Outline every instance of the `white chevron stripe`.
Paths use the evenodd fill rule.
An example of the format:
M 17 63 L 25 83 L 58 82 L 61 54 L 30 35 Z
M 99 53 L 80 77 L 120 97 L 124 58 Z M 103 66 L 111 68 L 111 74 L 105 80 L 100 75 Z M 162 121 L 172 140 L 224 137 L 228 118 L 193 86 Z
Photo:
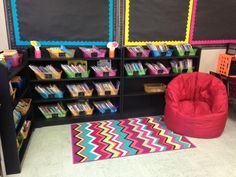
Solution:
M 97 156 L 96 159 L 93 160 L 96 160 L 100 158 L 102 156 L 94 151 L 96 148 L 97 150 L 98 145 L 97 145 L 92 142 L 96 139 L 94 136 L 90 136 L 92 135 L 90 134 L 94 132 L 94 130 L 88 128 L 93 124 L 89 124 L 89 126 L 84 129 L 86 129 L 90 132 L 86 135 L 91 138 L 93 139 L 91 140 L 87 143 L 93 146 L 93 147 L 91 151 L 91 153 L 95 154 Z
M 139 137 L 144 140 L 144 141 L 143 145 L 151 149 L 150 152 L 154 152 L 155 150 L 155 148 L 149 145 L 148 146 L 149 139 L 145 138 L 141 136 Z M 137 119 L 138 121 L 137 120 L 137 125 L 140 125 L 142 131 L 143 131 L 142 135 L 145 134 L 144 132 L 150 133 L 144 129 L 145 127 L 145 125 L 139 122 L 141 122 L 141 119 Z
M 166 148 L 158 144 L 158 139 L 151 136 L 151 131 L 150 131 L 146 129 L 143 129 L 146 127 L 144 126 L 143 125 L 141 129 L 146 132 L 147 132 L 147 135 L 146 136 L 151 139 L 152 140 L 150 140 L 152 145 L 161 149 L 159 150 L 162 151 Z M 153 152 L 157 149 L 155 148 L 150 151 L 151 152 Z M 152 117 L 148 117 L 150 119 L 154 119 Z M 141 123 L 140 125 L 142 125 Z M 139 125 L 139 122 L 138 123 Z

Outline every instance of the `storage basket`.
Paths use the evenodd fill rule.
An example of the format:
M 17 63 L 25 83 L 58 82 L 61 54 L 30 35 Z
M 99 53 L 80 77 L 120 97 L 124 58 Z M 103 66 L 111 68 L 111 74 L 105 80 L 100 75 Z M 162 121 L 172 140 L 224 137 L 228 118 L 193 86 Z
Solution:
M 153 70 L 148 68 L 149 74 L 152 75 L 166 74 L 169 74 L 171 69 L 172 68 L 167 68 L 167 70 L 161 70 L 163 69 L 157 70 Z
M 35 72 L 37 80 L 38 79 L 39 80 L 54 79 L 61 79 L 62 71 L 59 71 L 57 72 L 46 74 L 38 72 Z
M 17 149 L 19 152 L 23 144 L 24 140 L 23 136 L 20 134 L 19 133 L 16 139 Z
M 150 50 L 146 49 L 142 51 L 144 52 L 135 52 L 133 51 L 129 48 L 127 48 L 128 57 L 131 58 L 148 58 L 150 53 Z
M 17 54 L 14 56 L 10 57 L 6 57 L 5 60 L 11 62 L 11 66 L 14 68 L 20 66 L 22 63 L 23 58 L 23 54 Z
M 141 71 L 137 71 L 127 72 L 126 70 L 127 75 L 130 76 L 142 76 L 146 75 L 147 69 L 145 69 Z
M 114 89 L 112 90 L 100 90 L 98 91 L 97 89 L 98 96 L 112 95 L 113 96 L 118 95 L 119 89 Z
M 25 121 L 22 127 L 21 131 L 20 131 L 23 138 L 23 139 L 27 139 L 28 135 L 31 125 L 31 121 L 29 120 L 27 121 Z
M 10 94 L 10 95 L 12 99 L 12 101 L 15 101 L 16 93 L 17 89 L 15 88 L 13 88 L 13 90 Z
M 172 49 L 170 49 L 165 52 L 161 52 L 157 50 L 151 50 L 150 52 L 150 56 L 153 57 L 166 57 L 164 56 L 168 57 L 172 56 L 174 50 Z
M 63 94 L 65 93 L 61 92 L 55 92 L 52 94 L 44 93 L 40 92 L 39 94 L 45 99 L 56 98 L 63 98 Z
M 80 73 L 66 72 L 65 70 L 65 72 L 67 76 L 67 78 L 88 78 L 90 73 L 90 70 L 87 71 L 82 73 Z
M 148 84 L 144 84 L 144 89 L 146 93 L 162 93 L 166 91 L 166 85 L 162 83 L 146 83 Z
M 93 93 L 93 89 L 92 89 L 87 92 L 71 92 L 69 91 L 72 97 L 85 97 L 83 96 L 88 97 L 92 96 Z
M 21 99 L 20 102 L 24 102 L 27 106 L 24 106 L 26 107 L 19 109 L 16 105 L 16 110 L 20 112 L 21 112 L 21 113 L 24 117 L 28 112 L 30 108 L 32 100 L 33 99 L 27 98 L 23 99 Z
M 104 72 L 100 71 L 102 72 L 98 71 L 95 71 L 95 77 L 115 77 L 117 75 L 117 71 L 118 70 L 114 69 L 108 72 Z
M 175 53 L 176 56 L 181 56 L 179 57 L 184 56 L 196 56 L 198 49 L 194 48 L 192 49 L 188 52 L 187 52 L 183 50 L 184 51 L 179 51 L 176 49 L 174 53 Z
M 95 52 L 90 49 L 84 48 L 80 48 L 81 52 L 82 51 L 84 59 L 85 58 L 105 58 L 106 52 L 108 50 L 104 49 L 99 49 L 98 52 Z
M 73 56 L 72 57 L 68 54 L 64 52 L 64 51 L 59 48 L 47 48 L 48 51 L 50 56 L 52 59 L 63 58 L 73 58 L 75 53 L 75 49 L 68 49 L 72 54 Z
M 91 110 L 85 111 L 78 111 L 80 112 L 70 110 L 71 113 L 73 117 L 85 115 L 92 115 L 94 110 L 94 108 L 89 109 Z
M 67 111 L 63 111 L 65 112 L 58 114 L 46 113 L 42 113 L 46 119 L 58 118 L 62 118 L 66 117 L 67 113 Z
M 22 76 L 14 76 L 11 80 L 12 86 L 15 88 L 20 89 L 18 90 L 23 91 L 24 90 L 26 86 L 25 87 L 26 83 L 26 79 L 21 77 Z
M 218 61 L 217 70 L 216 72 L 225 76 L 232 76 L 236 75 L 236 60 L 235 56 L 226 54 L 220 54 Z

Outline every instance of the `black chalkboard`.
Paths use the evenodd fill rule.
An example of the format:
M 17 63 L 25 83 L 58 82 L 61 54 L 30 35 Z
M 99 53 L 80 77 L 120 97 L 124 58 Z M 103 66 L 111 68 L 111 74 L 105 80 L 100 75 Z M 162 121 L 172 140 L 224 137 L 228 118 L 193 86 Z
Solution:
M 186 39 L 187 28 L 189 7 L 190 3 L 190 0 L 133 0 L 129 0 L 129 31 L 128 38 L 129 36 L 128 42 L 145 41 L 185 41 Z M 126 19 L 128 16 L 126 14 Z
M 236 15 L 235 10 L 236 12 L 236 1 L 234 0 L 195 0 L 194 4 L 193 21 L 194 22 L 193 31 L 191 42 L 192 43 L 205 44 L 222 43 L 233 42 L 234 39 L 236 43 L 236 24 L 235 26 Z
M 33 40 L 44 41 L 43 43 L 48 43 L 48 44 L 59 41 L 60 42 L 67 41 L 67 45 L 70 42 L 75 42 L 72 44 L 76 44 L 76 42 L 84 43 L 89 42 L 104 42 L 111 41 L 113 37 L 113 0 L 10 0 L 12 10 L 15 34 L 19 44 L 24 44 L 25 41 L 29 41 Z

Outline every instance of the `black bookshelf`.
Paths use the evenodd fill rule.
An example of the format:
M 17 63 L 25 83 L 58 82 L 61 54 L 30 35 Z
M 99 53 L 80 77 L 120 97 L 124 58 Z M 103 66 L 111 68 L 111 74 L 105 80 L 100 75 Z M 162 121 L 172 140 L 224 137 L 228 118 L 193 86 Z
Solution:
M 43 56 L 40 60 L 33 57 L 33 49 L 31 48 L 27 50 L 26 59 L 21 66 L 9 71 L 4 67 L 0 65 L 0 74 L 2 78 L 0 81 L 1 88 L 0 89 L 0 102 L 1 108 L 0 127 L 3 145 L 3 150 L 5 158 L 6 169 L 8 174 L 19 173 L 21 170 L 22 163 L 30 141 L 30 138 L 35 128 L 58 125 L 95 121 L 114 119 L 122 119 L 134 117 L 139 117 L 157 115 L 164 115 L 165 99 L 165 93 L 146 93 L 144 90 L 144 83 L 162 83 L 167 84 L 178 75 L 171 72 L 168 74 L 150 75 L 140 76 L 127 76 L 123 65 L 126 63 L 139 61 L 144 64 L 146 62 L 153 63 L 158 61 L 170 67 L 170 61 L 175 60 L 192 59 L 194 68 L 194 71 L 198 71 L 200 61 L 201 49 L 198 49 L 196 56 L 185 56 L 181 57 L 177 56 L 166 57 L 130 58 L 127 57 L 127 52 L 125 48 L 121 48 L 116 51 L 116 56 L 114 59 L 110 59 L 107 52 L 106 57 L 101 60 L 108 60 L 112 62 L 112 66 L 118 70 L 116 77 L 95 77 L 95 76 L 92 70 L 89 78 L 82 78 L 68 79 L 63 71 L 61 79 L 38 80 L 28 66 L 30 64 L 40 66 L 44 66 L 50 64 L 59 69 L 61 64 L 66 64 L 68 61 L 83 60 L 87 61 L 89 68 L 102 58 L 85 58 L 77 51 L 74 58 L 69 59 L 65 58 L 55 59 L 51 59 L 49 55 L 45 49 L 43 49 Z M 118 111 L 115 113 L 100 114 L 95 108 L 93 115 L 89 115 L 71 116 L 69 109 L 65 118 L 58 118 L 46 119 L 38 109 L 38 105 L 48 105 L 58 103 L 62 103 L 65 108 L 67 103 L 71 103 L 86 100 L 92 105 L 93 101 L 108 100 L 108 99 L 118 107 Z M 95 89 L 91 97 L 82 96 L 80 97 L 71 97 L 71 96 L 66 87 L 67 84 L 73 84 L 85 82 L 90 86 L 92 86 L 93 82 L 108 81 L 116 82 L 118 79 L 120 82 L 120 89 L 118 95 L 112 96 L 113 95 L 98 96 Z M 27 115 L 24 116 L 16 129 L 13 120 L 13 111 L 19 100 L 27 97 L 32 98 L 32 104 L 30 110 Z M 36 91 L 34 87 L 38 85 L 47 85 L 52 83 L 55 84 L 64 91 L 64 98 L 55 98 L 43 99 Z M 12 102 L 9 91 L 9 80 L 16 75 L 23 75 L 27 76 L 28 80 L 26 88 L 16 95 L 15 102 Z M 32 120 L 32 125 L 28 137 L 23 143 L 21 148 L 18 152 L 16 145 L 16 138 L 25 120 Z
M 122 117 L 138 117 L 156 115 L 164 115 L 165 99 L 165 93 L 159 93 L 149 94 L 144 91 L 144 83 L 163 83 L 167 85 L 171 80 L 175 78 L 179 74 L 173 74 L 171 70 L 169 74 L 149 75 L 147 71 L 147 74 L 143 76 L 127 76 L 125 69 L 123 69 L 122 78 L 123 86 L 122 95 L 123 99 L 122 104 L 123 108 L 122 109 Z M 200 62 L 201 49 L 199 47 L 195 56 L 175 56 L 175 51 L 173 56 L 169 56 L 151 57 L 145 58 L 141 57 L 131 58 L 128 57 L 128 51 L 123 47 L 123 65 L 127 63 L 137 62 L 141 62 L 144 67 L 144 63 L 147 62 L 151 63 L 160 62 L 166 66 L 171 68 L 170 61 L 174 60 L 178 61 L 186 59 L 192 59 L 194 71 L 198 71 Z
M 68 79 L 63 72 L 61 79 L 37 80 L 34 74 L 31 70 L 30 79 L 31 89 L 33 101 L 33 114 L 35 118 L 35 126 L 38 127 L 55 125 L 68 124 L 79 122 L 84 122 L 108 119 L 119 119 L 131 117 L 138 117 L 150 115 L 162 115 L 164 112 L 165 101 L 164 97 L 165 93 L 159 93 L 149 94 L 144 91 L 144 83 L 162 83 L 167 84 L 178 75 L 171 72 L 167 74 L 137 76 L 127 76 L 124 67 L 124 63 L 139 61 L 143 63 L 148 62 L 152 63 L 158 61 L 170 67 L 170 61 L 175 60 L 192 59 L 195 72 L 198 71 L 199 67 L 200 57 L 201 50 L 199 48 L 196 56 L 190 56 L 152 57 L 144 58 L 140 57 L 134 58 L 128 58 L 127 52 L 125 48 L 121 48 L 116 51 L 116 56 L 114 59 L 110 59 L 107 51 L 106 58 L 83 58 L 80 52 L 76 51 L 74 58 L 67 59 L 67 58 L 52 59 L 46 50 L 43 50 L 43 57 L 40 59 L 36 59 L 32 57 L 32 49 L 30 49 L 28 60 L 29 64 L 38 65 L 39 66 L 50 64 L 60 69 L 60 64 L 76 60 L 84 60 L 88 62 L 88 66 L 94 65 L 99 60 L 108 60 L 112 61 L 112 65 L 118 70 L 118 75 L 115 77 L 96 77 L 92 74 L 87 78 L 80 78 Z M 79 97 L 75 98 L 70 96 L 69 92 L 65 92 L 64 98 L 56 99 L 44 99 L 39 96 L 33 88 L 37 85 L 55 83 L 63 90 L 67 90 L 65 86 L 68 83 L 78 83 L 83 82 L 90 83 L 96 81 L 110 81 L 108 80 L 115 81 L 120 80 L 121 82 L 119 95 L 111 96 L 107 95 L 103 96 L 97 96 L 95 91 L 91 97 Z M 61 103 L 66 107 L 66 103 L 75 102 L 81 100 L 87 100 L 91 103 L 96 100 L 105 100 L 107 99 L 113 101 L 119 108 L 119 112 L 115 114 L 108 114 L 102 115 L 95 111 L 92 116 L 83 116 L 73 117 L 68 110 L 68 112 L 65 118 L 46 119 L 38 109 L 38 105 L 48 105 L 57 103 Z
M 33 101 L 33 114 L 35 118 L 35 127 L 49 126 L 54 125 L 69 124 L 77 122 L 83 122 L 99 120 L 112 119 L 116 119 L 121 117 L 121 112 L 120 107 L 122 107 L 122 101 L 121 103 L 122 96 L 120 91 L 117 95 L 110 95 L 98 96 L 95 90 L 92 96 L 88 97 L 87 96 L 81 97 L 71 97 L 66 87 L 67 84 L 85 82 L 92 86 L 92 82 L 111 81 L 115 83 L 117 80 L 121 81 L 122 75 L 121 68 L 122 70 L 122 50 L 117 48 L 116 53 L 116 58 L 112 59 L 108 57 L 108 49 L 105 58 L 83 58 L 83 56 L 79 50 L 76 50 L 74 58 L 62 58 L 54 59 L 50 58 L 49 53 L 43 49 L 43 54 L 41 59 L 35 59 L 33 56 L 33 52 L 30 48 L 29 51 L 28 64 L 39 66 L 44 66 L 50 64 L 61 70 L 60 64 L 65 64 L 69 61 L 73 61 L 80 60 L 87 61 L 88 67 L 90 71 L 90 76 L 87 78 L 67 78 L 63 70 L 61 78 L 62 79 L 37 80 L 33 71 L 30 71 L 30 79 L 31 89 Z M 114 113 L 100 114 L 95 108 L 93 115 L 89 116 L 84 115 L 75 117 L 71 115 L 70 111 L 68 109 L 66 118 L 58 118 L 46 119 L 40 111 L 39 112 L 38 106 L 43 105 L 47 105 L 59 103 L 63 104 L 66 109 L 66 104 L 76 102 L 82 100 L 87 100 L 92 106 L 92 102 L 95 101 L 109 100 L 118 107 L 118 112 Z M 40 85 L 46 85 L 51 83 L 55 84 L 64 91 L 64 98 L 43 99 L 34 89 L 35 86 Z M 94 73 L 91 68 L 91 66 L 96 65 L 99 60 L 106 60 L 111 61 L 113 68 L 117 69 L 117 76 L 113 77 L 95 77 Z
M 31 108 L 26 115 L 22 117 L 16 128 L 13 118 L 13 111 L 20 100 L 24 98 L 29 97 L 30 93 L 29 94 L 30 88 L 28 82 L 26 81 L 25 85 L 27 85 L 26 88 L 17 91 L 15 98 L 15 101 L 13 101 L 9 91 L 9 81 L 15 76 L 24 76 L 27 81 L 28 76 L 27 67 L 28 61 L 24 58 L 22 65 L 16 68 L 12 68 L 11 70 L 7 70 L 3 65 L 0 65 L 0 73 L 1 77 L 0 82 L 1 87 L 0 90 L 0 101 L 2 106 L 0 112 L 0 128 L 2 140 L 3 151 L 6 169 L 7 174 L 11 174 L 20 173 L 24 157 L 31 137 L 31 133 L 27 135 L 29 136 L 23 142 L 23 144 L 18 152 L 16 141 L 18 134 L 19 134 L 25 120 L 29 120 L 33 121 L 31 114 Z M 31 125 L 30 133 L 34 130 Z

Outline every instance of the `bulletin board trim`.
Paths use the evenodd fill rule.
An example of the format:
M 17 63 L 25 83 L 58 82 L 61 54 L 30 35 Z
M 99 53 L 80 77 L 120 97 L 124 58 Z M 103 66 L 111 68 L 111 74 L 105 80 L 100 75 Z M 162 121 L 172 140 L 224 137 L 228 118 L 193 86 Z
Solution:
M 192 13 L 193 9 L 193 0 L 189 0 L 188 18 L 187 19 L 186 31 L 185 40 L 181 41 L 175 41 L 177 40 L 169 41 L 129 41 L 129 24 L 130 18 L 130 0 L 126 0 L 125 9 L 125 41 L 124 39 L 126 47 L 127 46 L 142 45 L 146 45 L 147 43 L 158 44 L 156 45 L 165 43 L 169 45 L 174 45 L 182 43 L 189 43 L 189 38 L 191 26 Z
M 195 40 L 193 39 L 195 30 L 196 18 L 197 10 L 198 0 L 194 0 L 193 5 L 193 10 L 192 21 L 190 35 L 190 43 L 193 44 L 220 44 L 232 43 L 236 43 L 236 39 L 232 39 L 226 40 L 227 39 L 217 40 Z
M 72 46 L 78 46 L 76 45 L 87 46 L 95 45 L 100 46 L 106 46 L 108 42 L 113 41 L 113 34 L 114 28 L 113 30 L 114 20 L 114 0 L 109 0 L 109 22 L 108 37 L 108 41 L 38 41 L 42 44 L 40 45 L 49 46 L 61 45 Z M 11 5 L 13 21 L 13 25 L 15 36 L 15 45 L 18 46 L 26 46 L 30 45 L 30 41 L 24 41 L 20 39 L 20 30 L 18 18 L 17 9 L 17 5 L 16 1 L 18 0 L 11 0 Z

